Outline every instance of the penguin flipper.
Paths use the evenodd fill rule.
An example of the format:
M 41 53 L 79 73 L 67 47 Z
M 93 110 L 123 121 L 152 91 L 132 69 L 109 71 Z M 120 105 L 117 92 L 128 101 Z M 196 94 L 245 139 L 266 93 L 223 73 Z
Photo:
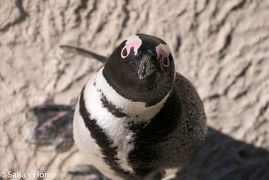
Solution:
M 61 152 L 69 150 L 73 144 L 73 133 L 72 131 L 73 127 L 72 120 L 73 122 L 74 107 L 70 106 L 63 105 L 49 104 L 44 104 L 46 105 L 41 105 L 30 108 L 25 111 L 27 119 L 36 121 L 36 126 L 32 133 L 32 137 L 28 138 L 26 142 L 39 145 L 54 145 L 56 151 Z
M 109 178 L 104 175 L 98 170 L 93 166 L 89 165 L 76 165 L 73 169 L 68 171 L 68 175 L 70 179 L 75 180 L 106 180 L 110 180 Z
M 60 45 L 60 48 L 64 49 L 66 51 L 79 54 L 83 56 L 91 58 L 95 58 L 97 60 L 102 63 L 105 63 L 107 61 L 107 57 L 100 55 L 91 51 L 87 50 L 77 47 L 75 47 L 67 45 Z

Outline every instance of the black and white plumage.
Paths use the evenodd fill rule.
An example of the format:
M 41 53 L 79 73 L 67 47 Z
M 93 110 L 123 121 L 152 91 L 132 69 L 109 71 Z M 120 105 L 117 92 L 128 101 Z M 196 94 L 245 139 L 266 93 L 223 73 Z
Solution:
M 86 156 L 90 163 L 97 167 L 104 174 L 113 179 L 154 179 L 161 175 L 165 169 L 178 167 L 182 167 L 188 163 L 191 158 L 199 148 L 205 139 L 207 128 L 205 115 L 203 105 L 195 89 L 189 81 L 180 74 L 175 72 L 173 57 L 169 48 L 165 42 L 159 38 L 142 34 L 138 34 L 130 37 L 116 48 L 103 67 L 98 70 L 85 85 L 81 92 L 79 100 L 76 107 L 74 118 L 74 139 L 80 151 Z

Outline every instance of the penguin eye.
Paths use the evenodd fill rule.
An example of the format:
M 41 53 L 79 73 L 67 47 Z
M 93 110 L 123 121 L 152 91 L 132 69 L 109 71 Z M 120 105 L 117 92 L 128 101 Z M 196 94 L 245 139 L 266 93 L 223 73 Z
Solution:
M 170 62 L 169 57 L 162 57 L 162 60 L 161 61 L 163 66 L 167 68 L 168 66 L 169 68 Z
M 156 46 L 157 59 L 159 59 L 161 64 L 162 64 L 162 66 L 167 68 L 167 66 L 168 68 L 170 64 L 170 60 L 169 55 L 163 48 L 157 47 Z
M 141 45 L 141 43 L 139 42 L 132 42 L 127 44 L 122 48 L 121 53 L 121 58 L 125 59 L 123 58 L 126 58 L 130 53 L 132 48 L 135 55 L 137 55 L 138 50 Z
M 123 58 L 127 57 L 129 53 L 128 52 L 126 46 L 124 49 L 123 47 L 121 54 L 122 58 Z

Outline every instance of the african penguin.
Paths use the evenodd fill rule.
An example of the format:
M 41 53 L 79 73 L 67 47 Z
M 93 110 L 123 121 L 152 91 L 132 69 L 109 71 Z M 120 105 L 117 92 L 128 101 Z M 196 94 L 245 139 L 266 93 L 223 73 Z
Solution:
M 86 83 L 81 92 L 75 111 L 73 125 L 74 140 L 78 148 L 85 156 L 91 164 L 98 168 L 104 174 L 112 179 L 160 179 L 165 169 L 183 167 L 187 164 L 203 142 L 205 138 L 207 130 L 205 112 L 201 101 L 198 94 L 192 84 L 184 77 L 175 71 L 175 67 L 173 57 L 170 49 L 166 43 L 159 38 L 153 36 L 141 34 L 131 36 L 121 43 L 113 52 L 107 60 L 103 67 L 98 70 Z

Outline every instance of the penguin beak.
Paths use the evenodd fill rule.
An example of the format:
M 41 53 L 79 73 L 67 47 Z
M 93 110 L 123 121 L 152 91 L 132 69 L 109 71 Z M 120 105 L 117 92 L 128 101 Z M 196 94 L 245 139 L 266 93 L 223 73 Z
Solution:
M 138 76 L 140 80 L 142 80 L 148 77 L 154 73 L 157 69 L 154 64 L 153 64 L 151 60 L 151 56 L 147 55 L 144 55 L 142 58 L 139 68 L 138 72 Z

